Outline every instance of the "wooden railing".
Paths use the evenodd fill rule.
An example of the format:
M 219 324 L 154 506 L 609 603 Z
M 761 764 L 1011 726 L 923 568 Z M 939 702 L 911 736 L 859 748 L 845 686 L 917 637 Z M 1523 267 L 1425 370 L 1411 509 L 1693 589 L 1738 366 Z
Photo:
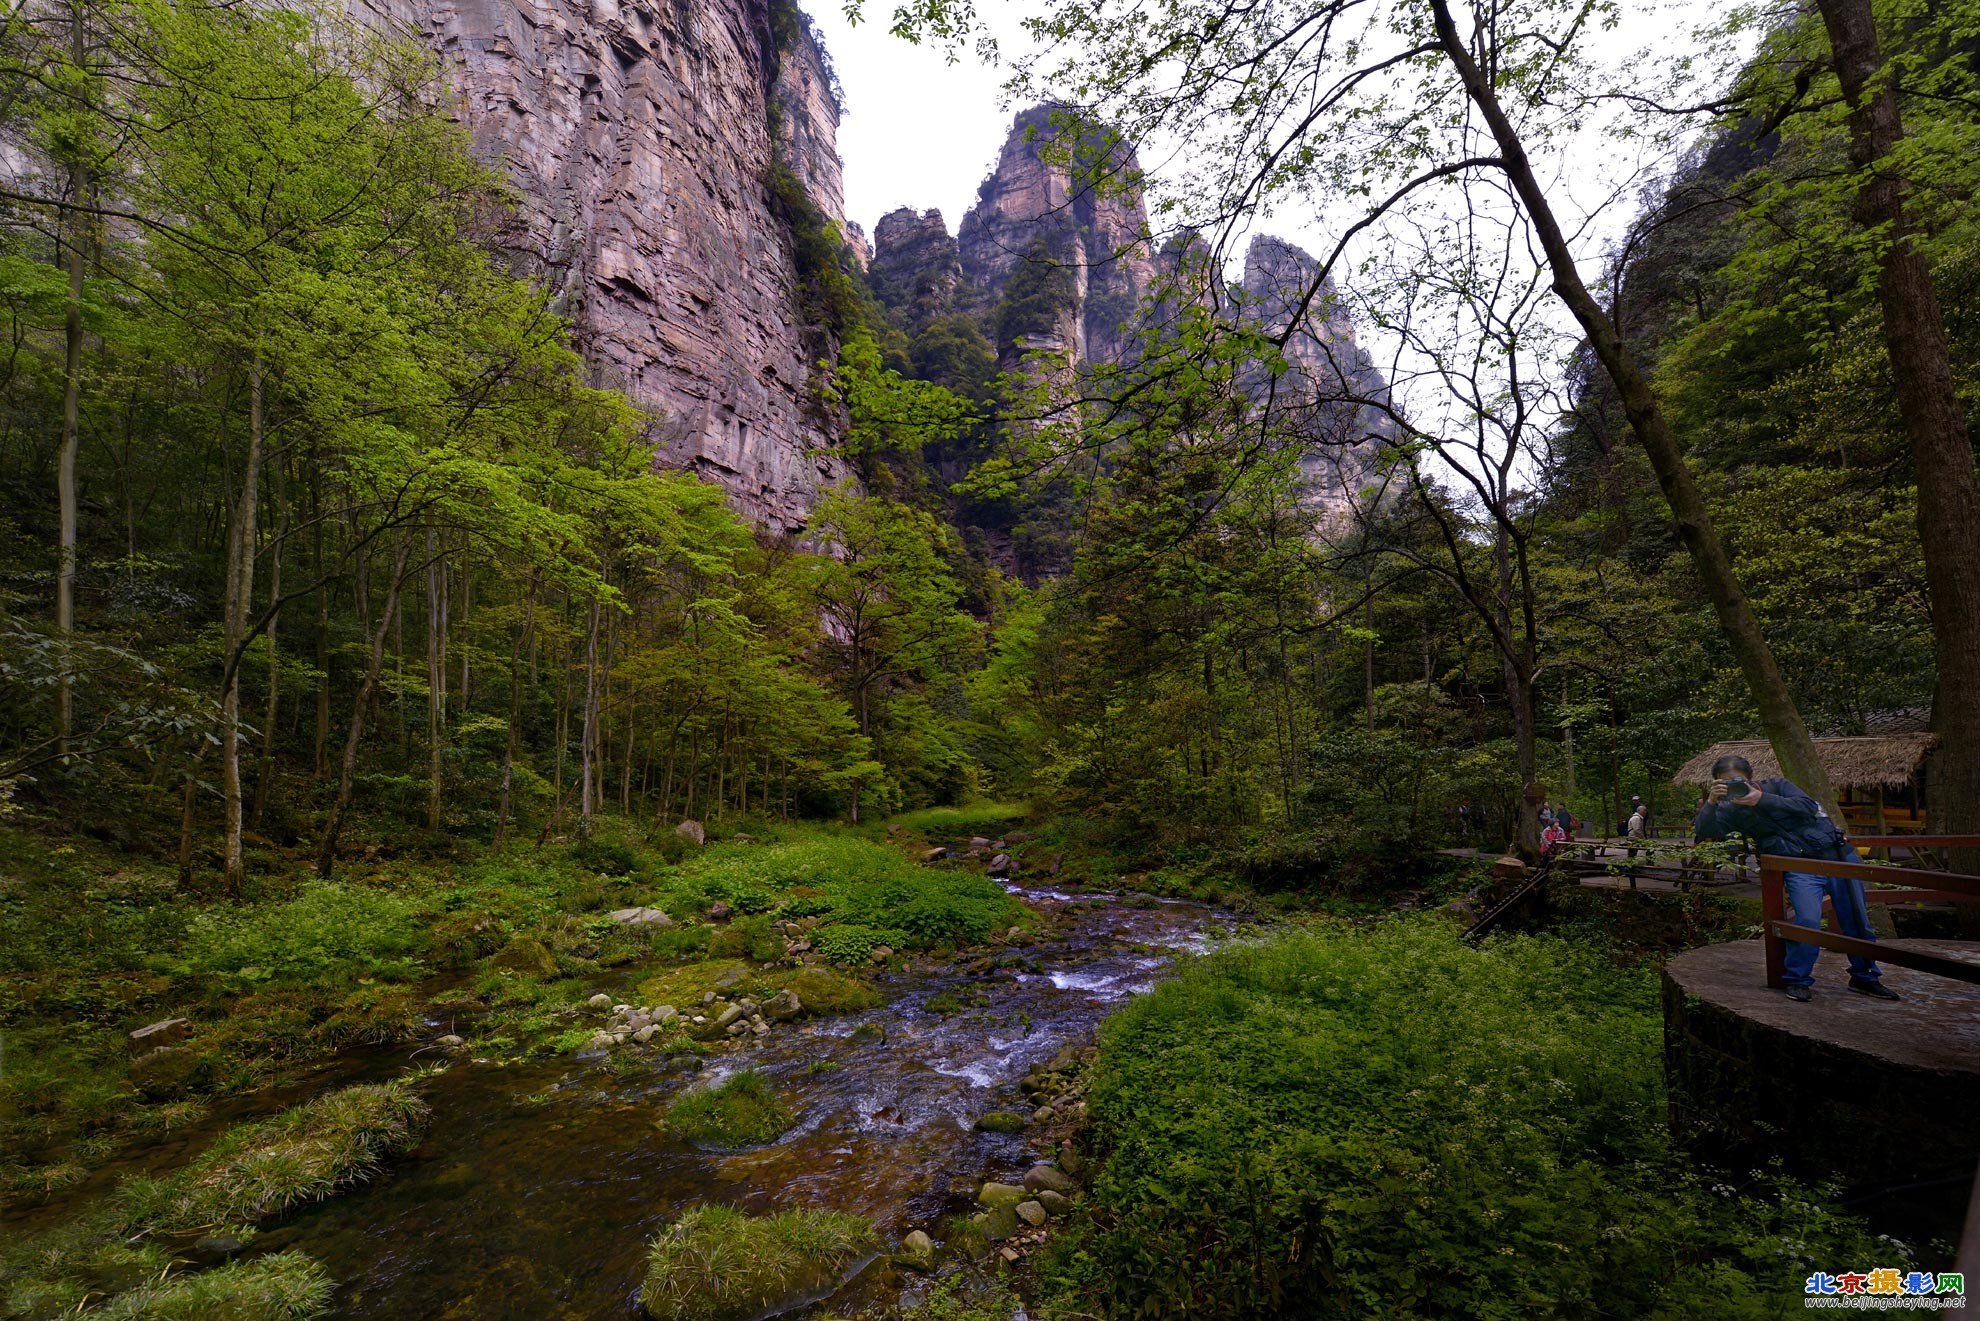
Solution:
M 1760 874 L 1767 984 L 1777 987 L 1784 972 L 1785 942 L 1796 941 L 1970 983 L 1980 984 L 1980 964 L 1794 924 L 1786 918 L 1785 874 L 1792 872 L 1851 878 L 1870 883 L 1919 884 L 1936 888 L 1865 889 L 1865 900 L 1873 903 L 1980 902 L 1980 876 L 1951 872 L 1832 860 L 1761 855 Z M 1980 848 L 1980 836 L 1864 836 L 1849 840 L 1858 850 L 1886 847 L 1965 849 Z

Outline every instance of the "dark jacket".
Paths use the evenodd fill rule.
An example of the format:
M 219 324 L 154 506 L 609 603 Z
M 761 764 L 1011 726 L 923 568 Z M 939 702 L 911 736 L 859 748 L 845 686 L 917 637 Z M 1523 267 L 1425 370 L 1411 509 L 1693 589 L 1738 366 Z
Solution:
M 1755 808 L 1706 801 L 1695 820 L 1694 833 L 1698 840 L 1719 840 L 1736 833 L 1753 842 L 1758 852 L 1785 856 L 1832 859 L 1840 857 L 1840 847 L 1846 837 L 1815 800 L 1786 778 L 1772 778 L 1756 783 L 1763 796 Z

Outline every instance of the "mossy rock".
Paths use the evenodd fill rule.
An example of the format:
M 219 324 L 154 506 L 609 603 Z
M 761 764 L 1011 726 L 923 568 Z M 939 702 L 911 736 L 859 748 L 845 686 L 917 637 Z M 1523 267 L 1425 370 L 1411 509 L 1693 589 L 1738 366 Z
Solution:
M 163 1179 L 132 1178 L 120 1193 L 125 1232 L 185 1233 L 217 1227 L 237 1227 L 257 1224 L 371 1178 L 388 1158 L 412 1148 L 429 1111 L 406 1080 L 382 1084 L 362 1084 L 333 1091 L 262 1122 L 239 1126 L 224 1135 L 184 1169 Z
M 793 1125 L 795 1119 L 766 1078 L 752 1070 L 744 1070 L 713 1087 L 692 1091 L 677 1099 L 665 1112 L 662 1123 L 667 1133 L 683 1139 L 732 1149 L 770 1142 Z
M 1028 1123 L 1027 1118 L 1023 1115 L 1012 1112 L 993 1111 L 985 1114 L 976 1121 L 974 1126 L 978 1131 L 1009 1134 L 1023 1133 Z
M 168 1046 L 155 1049 L 133 1060 L 130 1066 L 130 1078 L 133 1085 L 146 1099 L 169 1100 L 210 1084 L 214 1069 L 214 1057 L 191 1046 Z
M 812 965 L 800 969 L 786 982 L 786 987 L 797 995 L 806 1010 L 814 1014 L 832 1014 L 858 1012 L 877 1007 L 883 1000 L 882 995 L 866 982 L 822 966 Z
M 510 939 L 489 961 L 489 967 L 543 977 L 554 977 L 558 970 L 554 957 L 541 941 L 532 936 L 518 934 Z
M 157 1279 L 119 1296 L 88 1315 L 107 1321 L 214 1321 L 237 1318 L 241 1321 L 315 1317 L 327 1314 L 334 1284 L 321 1266 L 300 1252 L 286 1251 L 246 1261 L 232 1262 L 212 1270 Z
M 775 987 L 767 987 L 762 978 L 754 976 L 751 966 L 744 959 L 726 958 L 700 961 L 645 980 L 639 986 L 640 1003 L 650 1005 L 673 1004 L 684 1013 L 698 1013 L 702 997 L 711 990 L 732 990 L 742 994 L 745 988 L 774 991 Z M 730 987 L 717 986 L 729 974 L 737 974 Z
M 702 1206 L 691 1209 L 653 1243 L 639 1301 L 646 1315 L 654 1321 L 736 1321 L 788 1311 L 829 1297 L 881 1249 L 880 1237 L 868 1220 L 842 1213 L 808 1210 L 754 1217 L 728 1207 Z

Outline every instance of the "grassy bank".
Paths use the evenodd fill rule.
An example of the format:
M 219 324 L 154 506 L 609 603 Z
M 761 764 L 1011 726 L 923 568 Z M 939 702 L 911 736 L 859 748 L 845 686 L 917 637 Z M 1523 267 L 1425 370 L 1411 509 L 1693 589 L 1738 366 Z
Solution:
M 1875 1255 L 1865 1234 L 1806 1190 L 1755 1177 L 1738 1186 L 1704 1179 L 1667 1149 L 1663 1111 L 1659 1016 L 1652 973 L 1620 971 L 1593 946 L 1533 936 L 1466 948 L 1447 925 L 1426 919 L 1355 930 L 1331 924 L 1206 958 L 1108 1022 L 1090 1094 L 1092 1151 L 1101 1163 L 1086 1221 L 1058 1244 L 1045 1276 L 1067 1315 L 1389 1317 L 1774 1316 L 1820 1263 Z
M 790 984 L 817 1013 L 869 1007 L 875 994 L 857 975 L 880 949 L 941 951 L 982 940 L 1033 918 L 976 868 L 918 864 L 927 840 L 916 831 L 761 823 L 697 849 L 666 829 L 645 836 L 608 821 L 594 840 L 450 857 L 374 857 L 321 884 L 301 862 L 267 857 L 242 901 L 224 901 L 179 885 L 175 867 L 87 842 L 0 827 L 0 1022 L 8 1065 L 0 1080 L 0 1193 L 15 1205 L 58 1194 L 109 1158 L 198 1118 L 209 1098 L 255 1090 L 350 1046 L 418 1041 L 438 1015 L 484 1056 L 575 1049 L 593 1032 L 573 1012 L 605 973 L 634 964 L 652 967 L 646 984 L 685 1000 L 738 967 L 766 994 Z M 179 1050 L 135 1064 L 125 1037 L 132 1029 L 170 1016 L 190 1019 L 191 1035 Z M 672 926 L 624 927 L 608 914 L 635 905 L 665 910 Z M 792 954 L 791 923 L 801 924 L 803 952 Z

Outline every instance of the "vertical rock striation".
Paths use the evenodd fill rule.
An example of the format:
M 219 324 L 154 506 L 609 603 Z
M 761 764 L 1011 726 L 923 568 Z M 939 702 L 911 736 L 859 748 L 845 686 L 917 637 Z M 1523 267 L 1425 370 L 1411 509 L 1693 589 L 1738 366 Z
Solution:
M 526 254 L 571 319 L 597 383 L 621 389 L 652 414 L 656 463 L 695 469 L 724 486 L 737 509 L 771 532 L 799 532 L 819 489 L 848 471 L 829 451 L 837 425 L 811 403 L 815 332 L 803 325 L 791 232 L 773 209 L 766 181 L 774 166 L 785 167 L 827 217 L 842 216 L 841 173 L 835 143 L 839 112 L 829 65 L 801 16 L 783 0 L 688 0 L 675 4 L 611 0 L 349 0 L 360 20 L 416 35 L 441 53 L 465 121 L 487 155 L 503 162 L 520 198 Z
M 959 255 L 965 280 L 985 299 L 1003 297 L 1042 264 L 1069 277 L 1071 303 L 1046 322 L 998 325 L 997 345 L 1000 356 L 1008 356 L 1020 335 L 1048 341 L 1080 362 L 1120 361 L 1131 348 L 1132 333 L 1124 331 L 1152 282 L 1152 252 L 1140 185 L 1141 171 L 1134 147 L 1102 131 L 1054 123 L 1055 107 L 1040 105 L 1018 114 L 994 169 L 958 230 Z

